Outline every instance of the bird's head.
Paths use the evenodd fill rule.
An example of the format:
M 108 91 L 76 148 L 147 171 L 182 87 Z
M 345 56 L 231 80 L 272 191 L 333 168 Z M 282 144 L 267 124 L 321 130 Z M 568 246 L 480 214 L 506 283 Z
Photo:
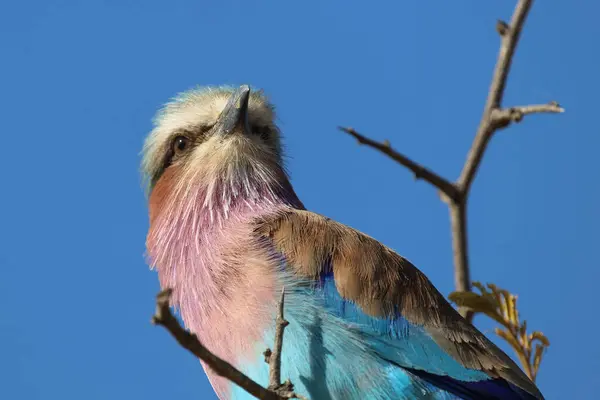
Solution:
M 164 106 L 154 119 L 154 128 L 144 143 L 142 169 L 150 194 L 150 219 L 156 216 L 170 204 L 186 201 L 201 201 L 200 207 L 211 212 L 220 207 L 226 212 L 238 200 L 248 203 L 262 198 L 277 197 L 279 192 L 291 190 L 282 163 L 280 132 L 274 121 L 275 117 L 274 108 L 261 91 L 251 91 L 247 85 L 237 88 L 223 87 L 195 89 L 181 94 Z

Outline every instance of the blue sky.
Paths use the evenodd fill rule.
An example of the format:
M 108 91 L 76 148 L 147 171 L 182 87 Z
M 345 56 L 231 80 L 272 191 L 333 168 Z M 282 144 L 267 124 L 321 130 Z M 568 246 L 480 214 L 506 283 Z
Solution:
M 2 169 L 0 204 L 0 399 L 210 399 L 214 396 L 198 362 L 178 346 L 161 328 L 150 326 L 158 277 L 143 263 L 147 210 L 138 172 L 139 152 L 157 107 L 178 92 L 199 84 L 245 83 L 264 88 L 278 107 L 280 123 L 285 136 L 293 184 L 308 208 L 360 229 L 389 245 L 417 264 L 445 295 L 454 288 L 447 208 L 432 188 L 382 156 L 358 145 L 335 128 L 347 124 L 378 139 L 390 139 L 395 147 L 451 179 L 458 175 L 480 117 L 498 47 L 495 20 L 510 17 L 515 1 L 306 1 L 299 3 L 271 1 L 22 1 L 3 2 L 0 8 L 0 97 Z M 565 115 L 534 116 L 494 138 L 472 191 L 469 214 L 472 275 L 475 280 L 490 281 L 519 294 L 519 308 L 531 328 L 542 330 L 552 340 L 537 381 L 547 399 L 593 399 L 600 362 L 600 342 L 593 336 L 600 328 L 597 307 L 600 184 L 598 180 L 598 105 L 600 56 L 598 52 L 600 3 L 571 5 L 561 0 L 535 3 L 516 57 L 505 100 L 508 105 L 557 100 L 567 108 Z M 477 325 L 492 336 L 492 325 L 479 317 Z

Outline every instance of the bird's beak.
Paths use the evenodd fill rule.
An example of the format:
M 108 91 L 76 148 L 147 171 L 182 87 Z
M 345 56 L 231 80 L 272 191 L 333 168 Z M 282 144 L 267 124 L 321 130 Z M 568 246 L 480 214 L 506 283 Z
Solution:
M 248 105 L 250 94 L 250 88 L 246 85 L 242 85 L 231 95 L 226 105 L 216 121 L 213 132 L 219 135 L 225 136 L 229 136 L 234 133 L 240 133 L 248 136 L 251 132 L 248 119 Z

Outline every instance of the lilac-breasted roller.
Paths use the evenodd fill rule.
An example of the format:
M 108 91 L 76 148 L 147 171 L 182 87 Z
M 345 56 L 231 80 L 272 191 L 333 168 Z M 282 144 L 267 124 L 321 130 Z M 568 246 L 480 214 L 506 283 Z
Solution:
M 177 307 L 187 328 L 196 334 L 207 347 L 262 385 L 268 386 L 268 368 L 262 352 L 274 343 L 275 319 L 282 287 L 286 290 L 285 315 L 290 323 L 285 332 L 282 359 L 282 378 L 290 378 L 298 393 L 314 400 L 415 399 L 544 399 L 537 387 L 507 355 L 458 314 L 422 272 L 396 252 L 363 233 L 318 214 L 306 210 L 293 189 L 283 165 L 280 132 L 274 121 L 274 107 L 261 91 L 252 91 L 245 85 L 238 88 L 224 87 L 196 89 L 178 95 L 157 114 L 153 129 L 144 143 L 143 171 L 148 183 L 150 228 L 147 236 L 147 252 L 150 265 L 157 270 L 161 286 L 173 289 L 172 304 Z M 250 394 L 204 367 L 213 388 L 221 399 L 250 399 Z

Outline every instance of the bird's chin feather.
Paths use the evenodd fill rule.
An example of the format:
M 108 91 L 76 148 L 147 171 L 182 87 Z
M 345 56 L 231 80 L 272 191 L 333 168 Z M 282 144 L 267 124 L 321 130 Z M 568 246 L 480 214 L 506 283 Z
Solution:
M 228 218 L 232 210 L 241 207 L 251 207 L 259 203 L 283 203 L 296 206 L 301 205 L 292 188 L 278 154 L 264 146 L 258 145 L 249 138 L 240 137 L 224 140 L 213 138 L 196 149 L 183 162 L 174 164 L 167 168 L 155 184 L 149 199 L 150 222 L 152 226 L 160 215 L 178 219 L 189 217 L 190 212 L 195 212 L 200 219 L 208 218 L 207 222 L 216 223 Z
M 192 246 L 200 246 L 201 237 L 209 232 L 222 228 L 224 222 L 232 218 L 240 218 L 255 214 L 258 210 L 266 208 L 276 208 L 281 205 L 303 208 L 277 159 L 264 156 L 259 157 L 256 152 L 249 154 L 246 148 L 244 152 L 213 148 L 212 154 L 202 153 L 192 154 L 185 164 L 174 164 L 167 168 L 155 185 L 149 199 L 150 228 L 148 233 L 147 242 L 151 264 L 155 265 L 159 259 L 177 264 L 177 254 L 170 254 L 167 261 L 162 255 L 184 238 Z

